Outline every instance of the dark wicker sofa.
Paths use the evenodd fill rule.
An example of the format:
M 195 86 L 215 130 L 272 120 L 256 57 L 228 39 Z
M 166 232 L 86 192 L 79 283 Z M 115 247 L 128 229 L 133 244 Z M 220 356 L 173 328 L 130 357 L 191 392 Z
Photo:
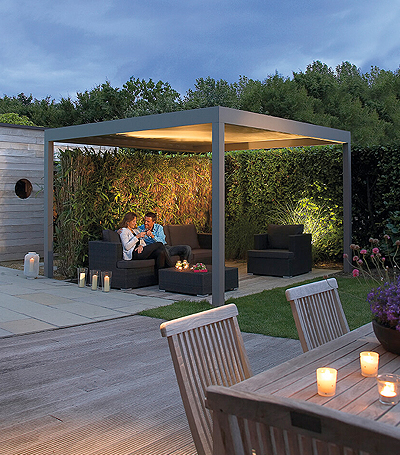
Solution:
M 158 280 L 155 274 L 155 263 L 154 259 L 141 260 L 124 260 L 122 246 L 119 235 L 115 231 L 109 230 L 103 230 L 103 240 L 89 241 L 89 269 L 92 270 L 112 271 L 112 287 L 121 289 L 136 288 L 157 284 Z M 202 262 L 206 264 L 211 264 L 212 254 L 211 246 L 212 240 L 211 234 L 198 234 L 193 224 L 187 225 L 165 225 L 164 230 L 166 237 L 167 243 L 172 246 L 183 244 L 190 245 L 192 249 L 192 256 L 189 263 Z M 179 256 L 173 256 L 171 260 L 175 261 L 179 260 Z
M 138 260 L 124 260 L 122 246 L 119 235 L 115 231 L 109 230 L 103 230 L 103 240 L 93 241 L 89 241 L 89 270 L 93 269 L 105 271 L 112 271 L 112 276 L 111 283 L 113 288 L 118 288 L 125 289 L 142 287 L 157 284 L 157 280 L 154 269 L 155 265 L 154 259 Z
M 303 234 L 303 225 L 279 225 L 269 224 L 267 234 L 258 234 L 254 236 L 254 250 L 249 250 L 247 256 L 247 272 L 259 275 L 278 276 L 282 277 L 286 276 L 289 277 L 306 273 L 312 270 L 312 257 L 311 234 Z
M 197 233 L 195 226 L 192 224 L 186 224 L 184 225 L 164 225 L 164 231 L 166 238 L 167 244 L 173 246 L 185 244 L 190 246 L 192 250 L 192 255 L 189 262 L 192 264 L 199 262 L 203 262 L 205 264 L 212 264 L 212 234 L 204 233 Z M 173 260 L 179 260 L 179 257 L 173 257 Z

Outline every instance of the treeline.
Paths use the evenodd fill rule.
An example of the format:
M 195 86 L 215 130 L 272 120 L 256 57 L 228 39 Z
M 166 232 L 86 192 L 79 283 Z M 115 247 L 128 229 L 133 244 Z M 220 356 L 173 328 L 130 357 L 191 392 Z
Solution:
M 368 73 L 363 73 L 354 65 L 345 61 L 334 69 L 319 61 L 309 64 L 304 72 L 294 72 L 290 79 L 277 74 L 271 75 L 262 81 L 240 76 L 239 81 L 232 83 L 222 80 L 216 80 L 210 77 L 197 79 L 194 88 L 181 95 L 167 82 L 131 78 L 120 88 L 111 86 L 108 81 L 88 91 L 77 93 L 76 99 L 64 98 L 57 102 L 49 97 L 39 100 L 22 93 L 16 96 L 0 98 L 0 114 L 14 113 L 25 117 L 36 125 L 47 127 L 57 127 L 137 116 L 220 105 L 265 114 L 351 131 L 353 145 L 364 146 L 386 146 L 400 143 L 400 69 L 393 72 L 373 67 Z

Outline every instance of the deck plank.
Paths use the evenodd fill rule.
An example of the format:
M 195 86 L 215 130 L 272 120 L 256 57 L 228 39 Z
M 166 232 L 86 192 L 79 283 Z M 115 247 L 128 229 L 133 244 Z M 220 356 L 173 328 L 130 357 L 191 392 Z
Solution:
M 130 316 L 124 318 L 51 331 L 0 339 L 0 453 L 10 455 L 46 454 L 59 455 L 191 455 L 196 453 L 182 404 L 167 344 L 160 334 L 159 327 L 161 320 L 139 316 Z M 243 334 L 254 372 L 258 372 L 275 365 L 301 353 L 300 343 L 292 340 L 282 340 L 281 353 L 277 352 L 277 339 L 250 334 Z

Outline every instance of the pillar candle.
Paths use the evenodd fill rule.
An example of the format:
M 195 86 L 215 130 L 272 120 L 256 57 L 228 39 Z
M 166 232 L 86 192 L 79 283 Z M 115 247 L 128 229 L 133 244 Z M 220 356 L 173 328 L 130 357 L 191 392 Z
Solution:
M 104 292 L 109 292 L 110 290 L 110 278 L 107 276 L 105 276 L 104 279 Z
M 80 272 L 79 283 L 79 287 L 84 287 L 85 285 L 85 274 L 86 276 L 85 272 Z
M 92 284 L 91 289 L 93 290 L 97 290 L 98 282 L 98 276 L 96 275 L 92 275 Z
M 33 257 L 31 257 L 29 263 L 29 272 L 33 272 L 34 270 L 34 263 L 35 261 Z

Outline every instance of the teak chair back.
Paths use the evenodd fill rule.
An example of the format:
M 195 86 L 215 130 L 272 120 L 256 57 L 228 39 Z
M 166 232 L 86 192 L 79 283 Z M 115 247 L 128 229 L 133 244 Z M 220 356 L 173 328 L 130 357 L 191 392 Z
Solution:
M 340 300 L 338 292 L 338 287 L 336 279 L 332 278 L 303 285 L 286 290 L 286 297 L 290 304 L 301 344 L 304 353 L 349 332 L 349 328 Z
M 194 442 L 199 455 L 212 455 L 212 418 L 210 412 L 205 406 L 205 390 L 210 385 L 220 385 L 228 387 L 252 376 L 251 370 L 236 316 L 238 312 L 235 304 L 230 304 L 161 324 L 160 329 L 163 337 L 167 337 L 180 392 Z
M 400 429 L 396 427 L 325 407 L 314 403 L 303 402 L 281 397 L 240 392 L 217 386 L 211 386 L 206 393 L 206 404 L 213 413 L 214 425 L 214 455 L 369 455 L 400 454 Z

